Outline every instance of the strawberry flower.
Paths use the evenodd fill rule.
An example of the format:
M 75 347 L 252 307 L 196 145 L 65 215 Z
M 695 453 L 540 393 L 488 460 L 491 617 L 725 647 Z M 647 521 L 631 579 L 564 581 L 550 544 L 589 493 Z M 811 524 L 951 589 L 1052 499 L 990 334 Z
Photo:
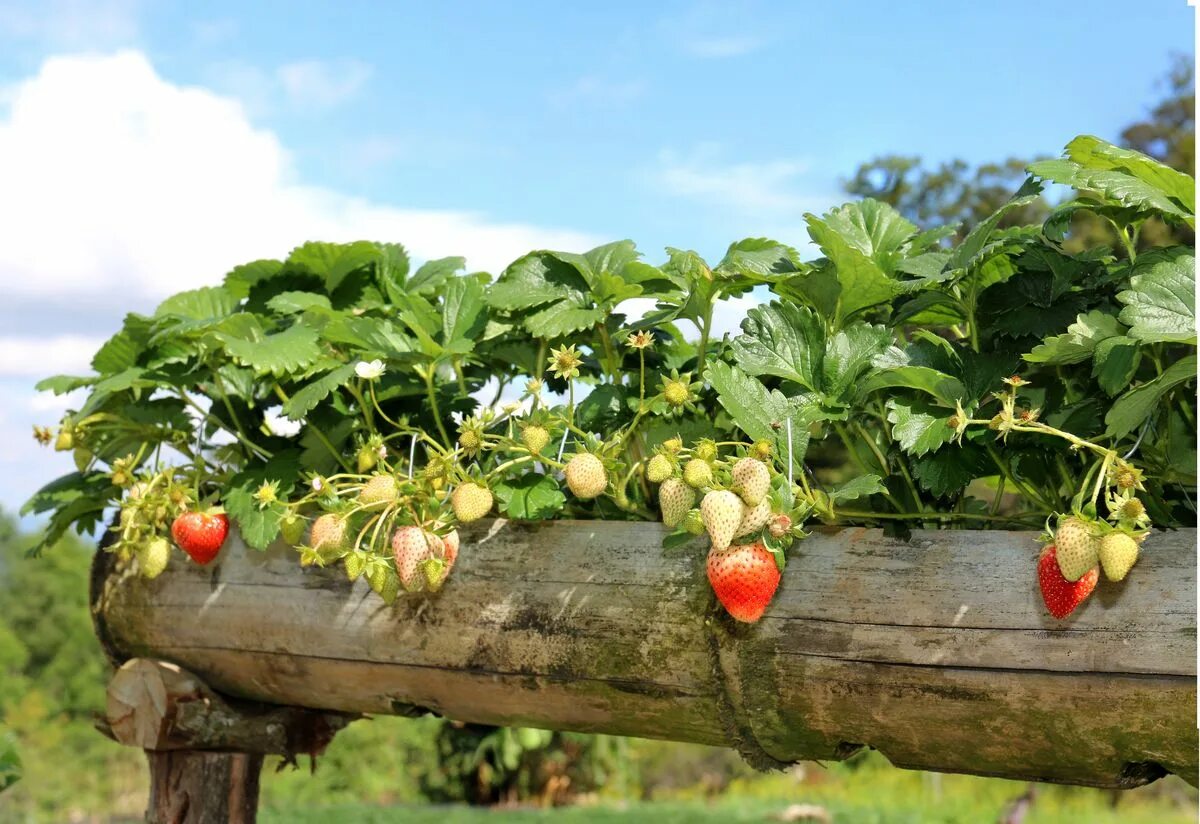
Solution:
M 355 368 L 355 372 L 358 377 L 367 380 L 374 380 L 382 376 L 386 370 L 382 360 L 376 359 L 369 362 L 361 361 L 356 364 Z

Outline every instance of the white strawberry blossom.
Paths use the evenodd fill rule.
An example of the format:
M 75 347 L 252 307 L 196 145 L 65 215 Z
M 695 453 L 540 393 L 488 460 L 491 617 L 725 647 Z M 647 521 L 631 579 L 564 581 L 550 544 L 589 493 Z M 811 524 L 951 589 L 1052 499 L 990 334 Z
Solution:
M 378 378 L 384 374 L 385 370 L 384 364 L 381 360 L 377 359 L 370 362 L 358 362 L 355 367 L 355 373 L 360 378 L 368 380 L 373 380 Z

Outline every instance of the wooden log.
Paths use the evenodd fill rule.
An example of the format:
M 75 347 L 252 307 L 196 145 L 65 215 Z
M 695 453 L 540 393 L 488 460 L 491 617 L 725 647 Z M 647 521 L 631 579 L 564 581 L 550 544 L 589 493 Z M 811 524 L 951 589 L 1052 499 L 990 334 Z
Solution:
M 600 732 L 734 746 L 759 766 L 777 766 L 803 759 L 838 759 L 869 745 L 903 767 L 1111 787 L 1134 787 L 1173 771 L 1197 783 L 1195 530 L 1154 534 L 1126 582 L 1107 583 L 1066 622 L 1046 616 L 1035 581 L 1036 534 L 992 531 L 917 531 L 907 543 L 867 529 L 818 532 L 794 547 L 775 602 L 758 625 L 737 625 L 716 607 L 704 573 L 704 541 L 664 551 L 660 525 L 628 522 L 513 523 L 495 520 L 466 530 L 458 565 L 441 594 L 404 596 L 389 608 L 360 581 L 351 585 L 341 569 L 301 568 L 285 546 L 254 553 L 232 538 L 215 565 L 199 568 L 176 556 L 162 577 L 148 582 L 116 567 L 110 556 L 99 557 L 92 602 L 100 635 L 118 657 L 151 656 L 184 664 L 224 693 L 261 701 L 347 712 L 408 712 L 422 708 L 464 721 Z
M 138 658 L 129 660 L 117 670 L 108 687 L 104 730 L 120 743 L 144 749 L 149 760 L 151 784 L 146 820 L 152 824 L 217 824 L 221 822 L 255 822 L 263 754 L 280 754 L 291 760 L 299 753 L 317 756 L 352 716 L 314 711 L 296 707 L 265 707 L 224 700 L 193 674 L 172 663 Z

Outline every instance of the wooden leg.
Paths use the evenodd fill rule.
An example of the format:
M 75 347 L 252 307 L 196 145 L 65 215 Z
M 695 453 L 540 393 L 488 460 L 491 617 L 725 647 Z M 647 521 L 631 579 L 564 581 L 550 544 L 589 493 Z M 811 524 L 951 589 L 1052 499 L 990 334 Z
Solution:
M 146 751 L 152 777 L 146 820 L 147 824 L 253 824 L 256 819 L 263 756 L 259 754 L 210 752 L 192 750 Z

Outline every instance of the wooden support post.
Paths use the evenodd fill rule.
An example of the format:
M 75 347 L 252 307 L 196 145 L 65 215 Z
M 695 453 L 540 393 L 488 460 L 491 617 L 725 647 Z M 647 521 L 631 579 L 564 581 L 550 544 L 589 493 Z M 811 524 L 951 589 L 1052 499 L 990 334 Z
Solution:
M 354 716 L 288 707 L 272 707 L 239 702 L 220 696 L 187 670 L 162 660 L 132 659 L 120 667 L 109 683 L 103 731 L 122 744 L 145 749 L 150 766 L 151 786 L 146 821 L 152 824 L 249 824 L 256 819 L 260 772 L 265 754 L 278 754 L 292 760 L 299 754 L 317 755 Z

